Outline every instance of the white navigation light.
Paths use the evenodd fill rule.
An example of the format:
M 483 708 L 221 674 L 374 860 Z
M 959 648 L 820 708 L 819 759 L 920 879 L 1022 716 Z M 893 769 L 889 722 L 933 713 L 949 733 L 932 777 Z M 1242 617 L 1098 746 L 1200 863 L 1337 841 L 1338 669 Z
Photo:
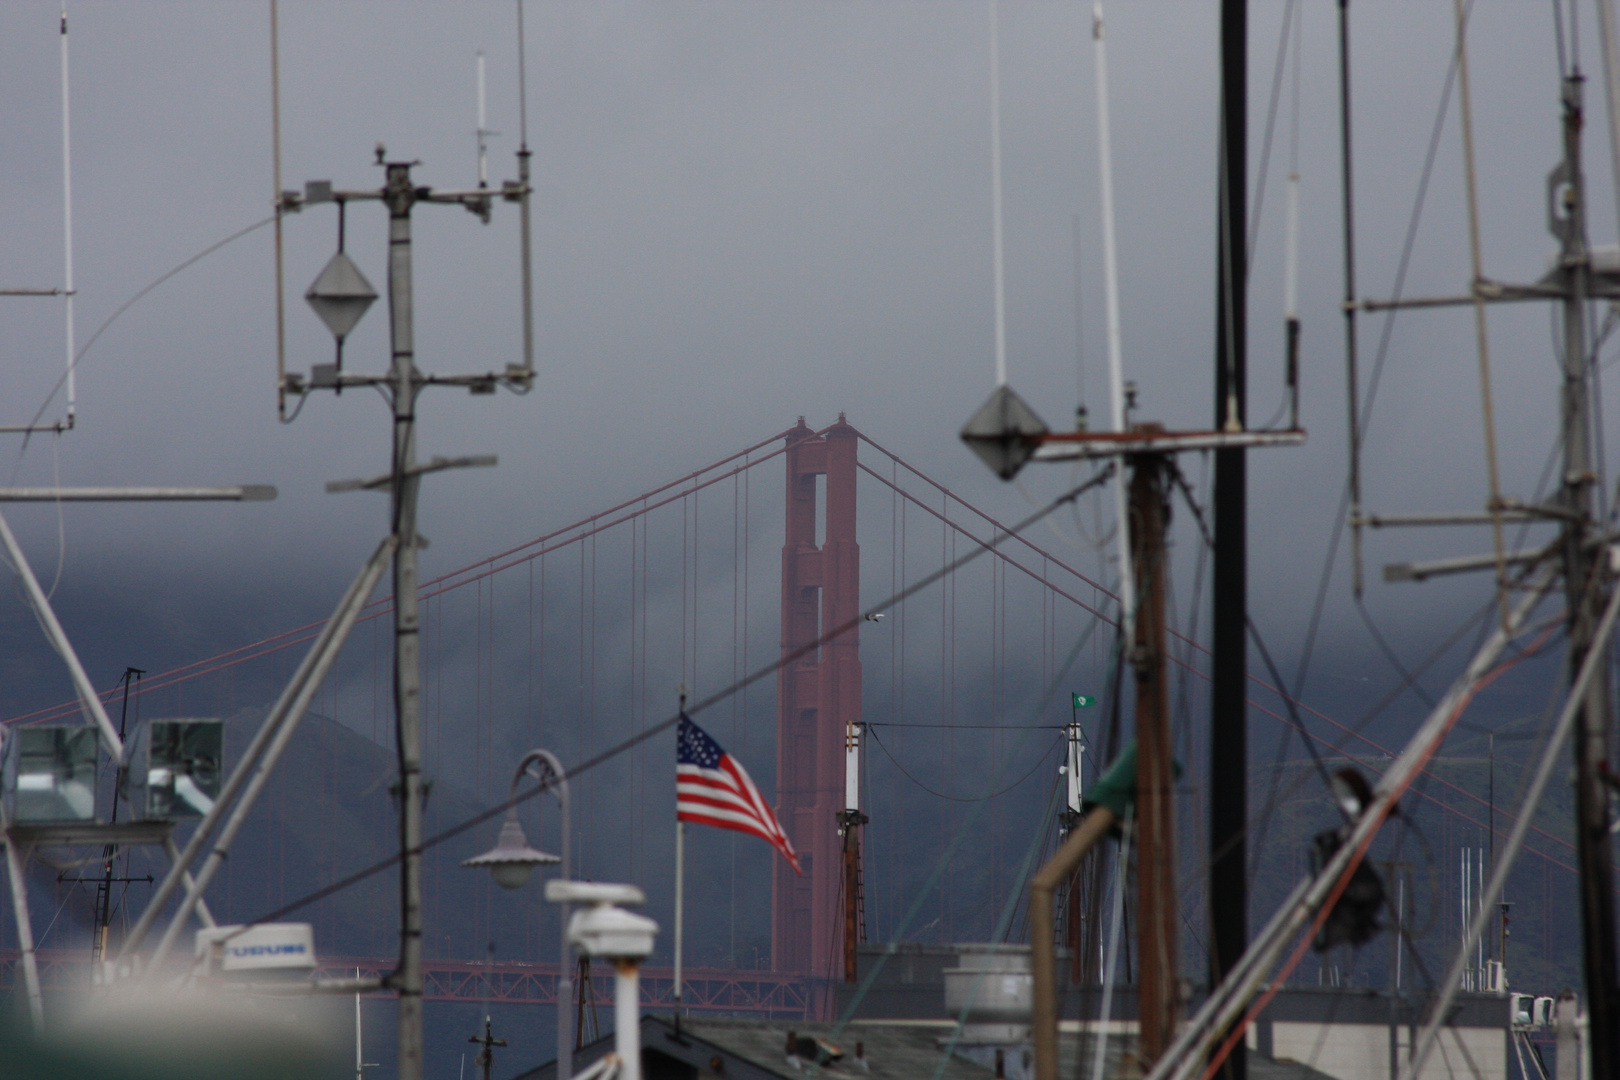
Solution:
M 95 819 L 95 779 L 99 747 L 96 729 L 79 725 L 14 728 L 4 732 L 4 765 L 0 772 L 8 818 L 15 823 L 68 823 L 87 822 Z
M 343 251 L 337 251 L 306 292 L 305 299 L 327 327 L 340 344 L 379 296 L 352 259 Z

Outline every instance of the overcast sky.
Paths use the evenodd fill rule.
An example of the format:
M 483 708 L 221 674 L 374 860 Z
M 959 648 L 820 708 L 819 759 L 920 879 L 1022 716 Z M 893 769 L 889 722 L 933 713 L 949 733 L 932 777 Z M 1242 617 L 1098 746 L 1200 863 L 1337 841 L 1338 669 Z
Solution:
M 1011 520 L 1071 482 L 1068 468 L 1030 468 L 1018 489 L 995 480 L 956 438 L 993 383 L 989 30 L 984 1 L 532 3 L 528 7 L 528 128 L 533 154 L 537 389 L 525 397 L 428 391 L 420 411 L 421 454 L 498 453 L 500 468 L 433 476 L 423 486 L 424 577 L 447 571 L 628 498 L 793 425 L 848 420 L 972 502 Z M 377 474 L 387 466 L 388 413 L 373 393 L 315 396 L 293 424 L 276 422 L 272 231 L 261 227 L 150 293 L 96 339 L 79 368 L 79 428 L 59 439 L 0 436 L 0 483 L 274 483 L 273 504 L 66 508 L 27 507 L 6 510 L 47 580 L 61 557 L 63 616 L 103 686 L 137 656 L 156 667 L 202 657 L 323 616 L 386 524 L 381 496 L 324 494 L 326 480 Z M 270 35 L 265 3 L 75 2 L 70 5 L 78 343 L 157 276 L 269 214 L 272 198 Z M 1284 180 L 1298 129 L 1304 447 L 1251 453 L 1252 612 L 1290 666 L 1312 605 L 1346 474 L 1336 4 L 1306 0 L 1296 116 L 1287 67 L 1257 225 L 1250 308 L 1250 420 L 1263 424 L 1281 402 Z M 1202 429 L 1212 418 L 1218 4 L 1141 0 L 1108 5 L 1125 375 L 1141 384 L 1141 416 Z M 475 181 L 475 53 L 487 53 L 492 178 L 512 177 L 519 129 L 514 5 L 503 2 L 284 3 L 281 7 L 282 186 L 323 178 L 350 189 L 380 183 L 372 148 L 419 162 L 418 182 L 459 188 Z M 1101 248 L 1090 5 L 1001 0 L 1009 381 L 1055 427 L 1067 426 L 1082 392 L 1095 418 L 1106 414 Z M 1369 511 L 1479 511 L 1487 499 L 1476 343 L 1468 310 L 1405 315 L 1362 319 L 1363 379 L 1384 354 L 1364 467 Z M 1451 0 L 1355 0 L 1353 31 L 1359 294 L 1384 297 L 1392 290 L 1455 42 Z M 1548 4 L 1477 4 L 1470 51 L 1485 274 L 1530 282 L 1548 268 L 1545 177 L 1559 155 L 1559 62 Z M 62 281 L 58 4 L 0 4 L 0 287 L 53 287 Z M 429 372 L 495 370 L 519 359 L 517 212 L 502 203 L 488 226 L 456 208 L 416 210 L 417 360 Z M 1504 494 L 1530 499 L 1556 435 L 1556 372 L 1547 309 L 1523 304 L 1492 311 L 1490 348 Z M 1489 535 L 1476 530 L 1368 536 L 1369 607 L 1399 650 L 1415 655 L 1489 594 L 1485 579 L 1385 586 L 1382 563 L 1486 551 Z M 0 425 L 61 414 L 62 301 L 0 299 Z M 1405 282 L 1408 295 L 1455 294 L 1470 276 L 1456 95 L 1451 96 Z M 1389 679 L 1351 606 L 1340 551 L 1311 699 L 1349 718 Z M 336 245 L 336 211 L 323 205 L 285 221 L 288 363 L 295 372 L 329 361 L 332 343 L 301 297 Z M 40 691 L 46 658 L 17 592 L 0 588 L 0 715 L 69 696 L 66 679 Z M 1591 5 L 1580 5 L 1593 243 L 1614 243 L 1616 199 Z M 1252 3 L 1250 191 L 1255 197 L 1284 0 Z M 384 216 L 375 204 L 351 208 L 347 248 L 374 284 L 384 283 Z M 386 309 L 378 304 L 348 342 L 347 367 L 376 373 L 386 366 Z M 867 544 L 868 590 L 888 580 L 880 530 Z M 1176 513 L 1181 566 L 1196 546 L 1188 514 Z M 877 650 L 868 653 L 868 699 L 887 686 Z M 1090 567 L 1096 555 L 1047 533 L 1041 540 Z M 1517 709 L 1545 686 L 1508 691 Z M 1483 697 L 1472 718 L 1504 715 Z
M 848 419 L 974 501 L 1011 517 L 1029 504 L 962 449 L 955 432 L 991 388 L 993 344 L 988 34 L 985 3 L 531 4 L 528 133 L 535 155 L 537 390 L 525 398 L 430 391 L 421 412 L 422 453 L 499 453 L 499 469 L 429 479 L 423 507 L 427 573 L 451 568 L 646 489 L 793 423 Z M 138 302 L 89 349 L 79 373 L 79 430 L 0 446 L 5 474 L 29 483 L 273 482 L 281 499 L 255 506 L 68 508 L 63 583 L 70 596 L 148 587 L 179 613 L 231 605 L 245 635 L 322 613 L 384 525 L 380 497 L 324 494 L 326 479 L 375 474 L 386 464 L 386 411 L 375 395 L 316 396 L 293 425 L 275 421 L 273 252 L 267 227 L 227 247 Z M 264 4 L 72 4 L 73 135 L 79 343 L 153 278 L 268 212 L 271 194 L 269 23 Z M 1125 374 L 1142 384 L 1142 416 L 1192 428 L 1211 416 L 1217 5 L 1161 2 L 1109 6 Z M 487 52 L 492 175 L 511 177 L 517 138 L 515 17 L 511 3 L 319 4 L 281 5 L 283 186 L 321 177 L 351 188 L 379 183 L 372 147 L 421 161 L 420 182 L 461 187 L 474 179 L 475 52 Z M 1095 417 L 1107 411 L 1089 6 L 1008 0 L 1001 5 L 1010 380 L 1055 427 L 1067 424 L 1082 385 Z M 1345 473 L 1335 8 L 1304 4 L 1299 133 L 1305 448 L 1252 454 L 1255 613 L 1286 643 L 1306 619 Z M 1463 311 L 1402 315 L 1393 328 L 1365 463 L 1369 510 L 1479 510 L 1485 495 L 1477 365 L 1470 316 Z M 1364 296 L 1389 293 L 1452 51 L 1450 3 L 1354 5 L 1359 285 Z M 1471 52 L 1486 274 L 1530 281 L 1548 265 L 1543 178 L 1558 154 L 1557 55 L 1545 6 L 1486 5 L 1476 15 Z M 24 2 L 0 9 L 0 138 L 0 281 L 49 287 L 62 280 L 57 6 Z M 432 372 L 500 368 L 519 355 L 516 210 L 499 204 L 490 226 L 448 207 L 417 210 L 418 362 Z M 1505 492 L 1529 498 L 1554 437 L 1554 374 L 1545 309 L 1493 311 L 1491 347 Z M 1283 192 L 1294 114 L 1286 76 L 1258 231 L 1251 295 L 1251 421 L 1264 422 L 1281 399 Z M 1373 536 L 1368 546 L 1373 609 L 1415 641 L 1484 593 L 1482 581 L 1387 587 L 1377 580 L 1382 561 L 1484 551 L 1485 534 Z M 1410 295 L 1458 292 L 1469 274 L 1454 96 L 1405 285 Z M 0 423 L 30 418 L 61 370 L 61 302 L 6 299 L 0 353 Z M 331 341 L 300 298 L 336 243 L 329 205 L 286 220 L 288 363 L 296 371 L 329 359 Z M 1595 30 L 1585 24 L 1594 243 L 1611 242 L 1615 213 Z M 1253 4 L 1251 170 L 1258 170 L 1283 2 Z M 384 282 L 382 211 L 363 204 L 349 214 L 348 249 L 375 284 Z M 386 363 L 386 316 L 380 304 L 349 340 L 348 366 L 376 372 Z M 11 510 L 44 573 L 57 561 L 56 519 L 49 507 Z M 1328 638 L 1361 641 L 1347 611 L 1341 559 Z M 1022 477 L 1033 498 L 1056 492 L 1070 473 L 1047 467 Z M 1363 320 L 1363 372 L 1372 369 L 1383 321 Z M 1081 251 L 1078 370 L 1074 221 Z

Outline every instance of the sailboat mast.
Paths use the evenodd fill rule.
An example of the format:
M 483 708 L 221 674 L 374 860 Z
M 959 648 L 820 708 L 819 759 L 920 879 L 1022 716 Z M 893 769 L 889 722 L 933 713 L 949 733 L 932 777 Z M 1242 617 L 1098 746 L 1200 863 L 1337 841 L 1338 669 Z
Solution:
M 1139 1053 L 1144 1062 L 1156 1062 L 1173 1039 L 1179 1016 L 1178 916 L 1175 871 L 1174 769 L 1170 734 L 1165 609 L 1165 580 L 1168 458 L 1160 452 L 1129 455 L 1132 556 L 1140 600 L 1133 628 L 1132 660 L 1136 678 L 1136 783 L 1138 826 Z M 1145 433 L 1158 425 L 1141 425 L 1134 430 Z
M 1210 843 L 1211 986 L 1224 980 L 1244 953 L 1248 942 L 1245 832 L 1248 771 L 1246 708 L 1246 451 L 1238 447 L 1215 450 L 1211 717 L 1210 734 Z M 1246 425 L 1246 354 L 1247 0 L 1221 0 L 1221 106 L 1217 251 L 1215 429 L 1240 432 Z M 1246 1061 L 1241 1041 L 1226 1061 L 1224 1080 L 1246 1080 Z
M 1562 244 L 1563 334 L 1561 409 L 1564 464 L 1560 500 L 1567 515 L 1562 538 L 1568 618 L 1570 676 L 1575 678 L 1592 646 L 1597 622 L 1612 587 L 1599 548 L 1589 542 L 1597 532 L 1593 519 L 1593 490 L 1596 471 L 1591 452 L 1590 358 L 1585 323 L 1590 286 L 1580 140 L 1583 117 L 1583 78 L 1577 71 L 1565 77 L 1563 88 L 1563 161 L 1549 177 L 1549 227 Z M 1576 811 L 1583 933 L 1583 962 L 1588 1004 L 1592 1076 L 1615 1076 L 1620 1063 L 1620 988 L 1617 983 L 1611 854 L 1606 788 L 1600 773 L 1607 759 L 1608 683 L 1606 665 L 1589 680 L 1575 721 Z

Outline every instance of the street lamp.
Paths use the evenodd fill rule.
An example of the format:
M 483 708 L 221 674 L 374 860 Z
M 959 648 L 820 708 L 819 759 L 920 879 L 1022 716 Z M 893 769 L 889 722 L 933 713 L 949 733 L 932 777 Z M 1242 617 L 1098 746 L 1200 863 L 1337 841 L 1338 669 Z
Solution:
M 514 805 L 502 826 L 496 847 L 481 855 L 463 861 L 463 866 L 488 866 L 496 884 L 506 890 L 514 890 L 527 884 L 536 866 L 562 862 L 559 857 L 529 847 Z
M 533 776 L 555 795 L 559 804 L 561 832 L 561 858 L 530 848 L 518 818 L 515 801 L 509 809 L 495 847 L 489 851 L 464 861 L 463 866 L 488 866 L 496 885 L 509 890 L 521 887 L 529 881 L 536 866 L 560 863 L 562 878 L 568 878 L 570 869 L 570 807 L 566 773 L 555 755 L 545 749 L 534 749 L 523 757 L 514 773 L 509 793 L 510 800 L 516 800 L 518 786 L 525 775 Z M 572 1080 L 573 1021 L 570 943 L 567 920 L 559 918 L 561 940 L 557 989 L 557 1080 Z

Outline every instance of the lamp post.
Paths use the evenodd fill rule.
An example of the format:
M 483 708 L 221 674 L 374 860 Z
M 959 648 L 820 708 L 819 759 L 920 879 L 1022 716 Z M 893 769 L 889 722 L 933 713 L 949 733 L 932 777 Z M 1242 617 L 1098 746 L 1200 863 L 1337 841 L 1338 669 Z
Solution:
M 487 866 L 496 884 L 507 890 L 520 888 L 528 882 L 535 868 L 540 865 L 560 863 L 562 878 L 567 879 L 570 871 L 570 818 L 568 784 L 565 772 L 555 755 L 545 749 L 535 749 L 523 757 L 514 773 L 509 793 L 509 799 L 515 799 L 519 783 L 525 775 L 533 776 L 555 794 L 559 804 L 561 831 L 561 858 L 530 848 L 518 818 L 515 801 L 509 809 L 495 847 L 488 852 L 463 861 L 462 866 Z M 559 972 L 557 984 L 557 1080 L 572 1080 L 573 1025 L 571 965 L 569 961 L 570 945 L 567 920 L 559 915 L 560 933 Z

